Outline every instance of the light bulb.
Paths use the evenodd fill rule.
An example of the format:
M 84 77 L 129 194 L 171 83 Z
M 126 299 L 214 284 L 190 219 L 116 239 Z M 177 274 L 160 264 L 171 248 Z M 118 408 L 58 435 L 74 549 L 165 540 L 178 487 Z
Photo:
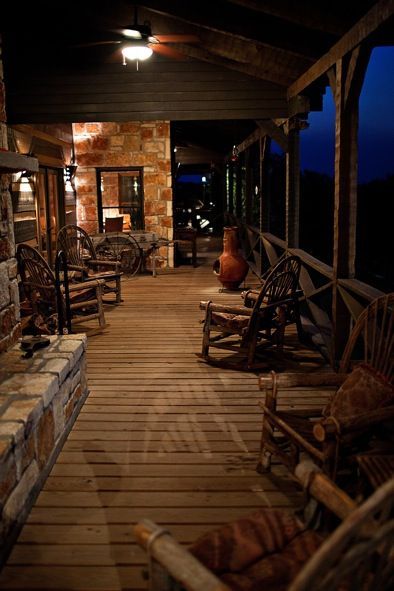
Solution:
M 125 45 L 122 50 L 122 55 L 123 53 L 124 58 L 131 60 L 136 60 L 143 61 L 147 59 L 151 56 L 153 52 L 151 48 L 145 45 L 132 44 L 128 45 Z

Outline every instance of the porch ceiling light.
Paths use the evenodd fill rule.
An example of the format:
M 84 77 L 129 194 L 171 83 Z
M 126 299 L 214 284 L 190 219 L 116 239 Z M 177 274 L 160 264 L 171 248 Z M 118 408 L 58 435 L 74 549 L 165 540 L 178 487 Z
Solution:
M 142 40 L 140 41 L 128 42 L 123 45 L 122 50 L 122 54 L 124 59 L 132 60 L 143 61 L 151 57 L 154 51 Z

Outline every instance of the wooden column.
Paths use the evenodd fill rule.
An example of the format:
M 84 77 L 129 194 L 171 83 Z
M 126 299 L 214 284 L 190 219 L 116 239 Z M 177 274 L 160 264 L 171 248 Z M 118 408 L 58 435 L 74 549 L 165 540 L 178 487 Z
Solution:
M 286 154 L 286 241 L 289 248 L 299 248 L 299 211 L 300 189 L 300 164 L 299 141 L 299 123 L 297 118 L 291 118 L 288 124 L 288 150 Z
M 259 224 L 260 228 L 260 232 L 270 232 L 270 190 L 269 167 L 269 162 L 271 142 L 271 138 L 267 135 L 260 137 L 259 141 L 260 153 L 260 222 Z
M 333 281 L 333 307 L 332 311 L 333 331 L 333 359 L 339 359 L 342 353 L 347 340 L 350 328 L 350 317 L 347 307 L 341 298 L 337 287 L 339 278 L 355 278 L 356 236 L 357 195 L 358 151 L 357 141 L 359 108 L 358 103 L 364 77 L 370 54 L 368 49 L 358 47 L 351 52 L 337 61 L 335 71 L 335 78 L 331 73 L 329 77 L 334 96 L 336 110 L 335 133 L 335 183 L 334 206 Z
M 245 159 L 244 163 L 245 169 L 245 222 L 249 225 L 251 222 L 251 215 L 252 197 L 253 189 L 252 189 L 250 161 L 251 161 L 250 146 L 245 151 Z

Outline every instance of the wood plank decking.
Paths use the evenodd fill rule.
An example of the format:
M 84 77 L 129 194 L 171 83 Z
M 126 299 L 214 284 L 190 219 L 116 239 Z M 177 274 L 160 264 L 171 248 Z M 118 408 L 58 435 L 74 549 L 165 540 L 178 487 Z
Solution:
M 199 300 L 240 301 L 240 294 L 220 294 L 208 257 L 206 264 L 194 269 L 187 266 L 159 274 L 157 278 L 143 275 L 123 281 L 124 304 L 105 310 L 109 326 L 103 334 L 89 338 L 88 357 L 89 397 L 40 495 L 0 577 L 0 589 L 93 590 L 145 589 L 142 572 L 146 557 L 133 541 L 132 524 L 145 516 L 167 527 L 182 543 L 188 543 L 204 531 L 262 506 L 293 508 L 300 503 L 300 493 L 281 466 L 274 465 L 272 475 L 262 476 L 255 472 L 261 420 L 256 401 L 261 398 L 255 374 L 219 369 L 200 362 L 195 353 L 200 351 L 202 331 Z M 303 390 L 297 398 L 285 397 L 282 404 L 304 406 L 322 404 L 324 397 Z

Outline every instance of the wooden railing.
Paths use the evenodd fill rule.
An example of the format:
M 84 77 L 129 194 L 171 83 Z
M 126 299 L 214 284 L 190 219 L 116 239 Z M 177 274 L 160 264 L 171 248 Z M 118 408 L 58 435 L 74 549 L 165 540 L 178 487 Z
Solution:
M 302 249 L 288 248 L 285 241 L 269 233 L 263 233 L 253 226 L 246 225 L 229 215 L 227 221 L 233 225 L 237 225 L 244 254 L 252 271 L 259 277 L 285 253 L 299 256 L 302 262 L 302 268 L 300 278 L 300 286 L 304 294 L 302 301 L 304 302 L 303 313 L 307 323 L 306 330 L 327 359 L 334 367 L 336 363 L 333 354 L 333 342 L 332 301 L 335 289 L 345 304 L 349 317 L 349 331 L 362 310 L 372 301 L 384 293 L 371 286 L 356 279 L 339 279 L 335 282 L 333 268 L 314 257 Z

